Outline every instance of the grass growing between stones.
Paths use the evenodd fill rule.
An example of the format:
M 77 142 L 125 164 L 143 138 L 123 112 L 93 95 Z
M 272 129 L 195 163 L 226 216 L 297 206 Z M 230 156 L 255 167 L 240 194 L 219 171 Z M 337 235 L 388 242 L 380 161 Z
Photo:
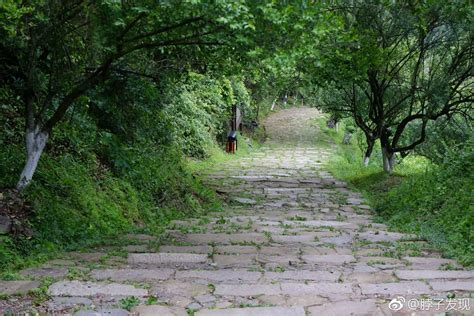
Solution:
M 140 299 L 134 296 L 129 296 L 131 297 L 127 297 L 120 300 L 120 306 L 124 309 L 128 311 L 131 311 L 132 308 L 139 305 L 140 303 Z
M 345 181 L 353 188 L 363 193 L 369 201 L 379 220 L 389 225 L 391 229 L 409 233 L 416 233 L 428 241 L 436 248 L 442 251 L 445 256 L 455 258 L 462 264 L 466 266 L 474 266 L 474 194 L 474 182 L 472 178 L 474 171 L 474 154 L 472 141 L 463 148 L 454 148 L 446 151 L 442 161 L 437 164 L 433 163 L 426 158 L 415 154 L 411 154 L 396 165 L 394 172 L 390 175 L 383 172 L 381 164 L 381 153 L 376 144 L 369 166 L 365 167 L 362 164 L 363 153 L 357 144 L 360 140 L 360 135 L 353 135 L 351 144 L 343 145 L 344 123 L 336 130 L 327 128 L 325 124 L 325 118 L 319 118 L 316 122 L 326 136 L 331 138 L 336 147 L 335 155 L 328 161 L 327 167 L 334 176 Z

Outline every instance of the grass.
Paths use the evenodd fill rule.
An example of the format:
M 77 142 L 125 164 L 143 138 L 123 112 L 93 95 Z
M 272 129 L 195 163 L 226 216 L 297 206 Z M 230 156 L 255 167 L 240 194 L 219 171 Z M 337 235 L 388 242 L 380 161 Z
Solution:
M 307 218 L 302 216 L 296 215 L 295 216 L 289 217 L 288 216 L 287 220 L 292 221 L 306 221 L 307 219 Z
M 120 300 L 120 306 L 128 311 L 131 311 L 132 308 L 139 305 L 140 303 L 140 299 L 136 297 L 132 296 L 128 297 L 127 297 Z
M 58 256 L 61 252 L 88 248 L 100 245 L 111 245 L 120 242 L 118 237 L 127 233 L 146 233 L 160 237 L 171 220 L 204 215 L 207 211 L 220 211 L 220 202 L 215 195 L 187 170 L 187 163 L 178 151 L 161 149 L 152 155 L 135 153 L 129 162 L 129 167 L 112 171 L 101 163 L 98 157 L 91 155 L 82 158 L 68 154 L 57 156 L 47 153 L 42 158 L 33 182 L 21 196 L 32 211 L 23 224 L 32 232 L 29 236 L 0 235 L 0 269 L 4 271 L 12 271 L 39 264 Z M 0 185 L 11 186 L 11 179 L 0 177 Z M 3 158 L 0 152 L 0 164 Z
M 84 281 L 88 279 L 87 274 L 84 270 L 74 267 L 70 267 L 66 276 L 67 279 L 70 280 L 84 280 Z
M 34 289 L 29 292 L 29 294 L 33 297 L 33 301 L 34 305 L 39 305 L 44 302 L 50 298 L 48 291 L 49 286 L 53 283 L 53 279 L 49 277 L 42 279 L 40 287 Z
M 369 166 L 363 167 L 362 162 L 363 153 L 357 144 L 361 137 L 355 134 L 350 145 L 342 145 L 344 129 L 343 122 L 338 130 L 326 128 L 325 118 L 316 120 L 315 124 L 319 126 L 323 134 L 322 138 L 330 138 L 336 146 L 335 153 L 328 163 L 327 168 L 336 178 L 346 181 L 351 188 L 361 192 L 375 211 L 375 217 L 377 221 L 388 224 L 390 229 L 403 232 L 417 234 L 443 253 L 445 257 L 454 258 L 466 266 L 474 266 L 474 198 L 472 194 L 474 190 L 474 183 L 470 175 L 474 174 L 473 167 L 474 163 L 472 147 L 467 146 L 459 151 L 447 151 L 445 159 L 448 163 L 435 164 L 424 157 L 412 154 L 401 161 L 391 175 L 384 173 L 381 166 L 381 154 L 379 148 L 375 148 Z M 417 249 L 410 249 L 413 255 L 420 254 Z
M 284 266 L 280 266 L 280 265 L 275 267 L 272 269 L 273 268 L 269 268 L 269 271 L 273 272 L 282 273 L 286 271 L 286 270 Z

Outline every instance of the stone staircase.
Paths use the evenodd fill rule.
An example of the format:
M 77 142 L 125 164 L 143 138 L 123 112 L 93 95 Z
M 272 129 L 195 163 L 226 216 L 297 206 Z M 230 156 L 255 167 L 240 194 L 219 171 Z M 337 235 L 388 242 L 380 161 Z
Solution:
M 469 293 L 474 291 L 474 271 L 462 270 L 455 261 L 443 258 L 426 243 L 415 236 L 388 231 L 385 225 L 373 222 L 371 210 L 359 193 L 349 190 L 346 184 L 333 178 L 324 168 L 324 162 L 331 158 L 331 146 L 315 147 L 313 139 L 319 133 L 310 123 L 318 114 L 317 110 L 303 108 L 278 112 L 267 123 L 271 138 L 265 147 L 246 158 L 223 163 L 203 175 L 207 183 L 230 201 L 224 212 L 213 212 L 204 217 L 173 222 L 165 239 L 140 234 L 124 236 L 118 246 L 102 247 L 86 253 L 70 253 L 39 268 L 27 269 L 21 273 L 33 280 L 23 281 L 1 281 L 0 292 L 14 288 L 14 282 L 25 282 L 10 293 L 25 292 L 40 285 L 38 280 L 49 277 L 54 280 L 48 288 L 49 300 L 40 307 L 32 307 L 29 301 L 18 299 L 18 310 L 8 298 L 0 303 L 0 309 L 18 311 L 35 308 L 40 311 L 59 314 L 94 315 L 171 315 L 222 316 L 385 315 L 406 315 L 414 312 L 407 303 L 398 311 L 389 308 L 389 302 L 401 295 L 406 303 L 411 299 L 438 302 L 438 309 L 423 310 L 418 305 L 417 315 L 429 315 L 446 312 L 470 315 L 471 311 L 462 308 L 461 298 L 466 297 L 470 305 Z M 448 306 L 448 295 L 456 294 L 456 311 Z M 298 136 L 296 140 L 287 135 L 292 132 Z

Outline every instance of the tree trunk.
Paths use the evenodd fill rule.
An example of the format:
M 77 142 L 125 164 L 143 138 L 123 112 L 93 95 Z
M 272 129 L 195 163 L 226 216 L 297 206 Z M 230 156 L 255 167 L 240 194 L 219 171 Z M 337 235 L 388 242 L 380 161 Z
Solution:
M 273 111 L 276 105 L 277 98 L 275 98 L 272 103 L 271 110 L 272 111 Z
M 395 153 L 389 153 L 387 149 L 386 148 L 382 146 L 382 147 L 383 167 L 385 172 L 390 173 L 392 173 L 395 163 Z
M 374 140 L 367 138 L 366 143 L 367 141 L 367 148 L 365 152 L 364 157 L 363 163 L 366 168 L 368 166 L 375 142 Z
M 40 130 L 38 126 L 33 129 L 27 130 L 26 137 L 26 141 L 27 157 L 25 165 L 21 173 L 20 178 L 16 186 L 18 190 L 24 189 L 30 182 L 35 172 L 41 155 L 43 151 L 49 136 L 49 133 Z
M 366 168 L 369 164 L 370 160 L 370 156 L 366 156 L 368 155 L 364 156 L 363 164 Z

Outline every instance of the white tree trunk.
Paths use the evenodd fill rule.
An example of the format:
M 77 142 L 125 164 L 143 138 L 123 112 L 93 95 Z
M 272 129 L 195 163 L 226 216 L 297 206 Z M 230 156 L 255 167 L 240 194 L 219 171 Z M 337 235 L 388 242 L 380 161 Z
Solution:
M 371 154 L 372 156 L 373 148 L 375 141 L 369 138 L 367 138 L 367 148 L 365 151 L 363 162 L 363 164 L 366 168 L 369 165 Z
M 382 147 L 383 166 L 384 171 L 388 173 L 392 173 L 395 163 L 395 157 L 396 155 L 394 153 L 390 154 L 388 152 L 386 149 L 387 148 Z
M 272 111 L 273 111 L 276 105 L 277 98 L 275 98 L 272 103 L 271 110 Z
M 363 163 L 366 168 L 369 164 L 370 158 L 369 156 L 365 156 L 363 162 Z
M 43 151 L 49 136 L 47 132 L 42 131 L 37 127 L 33 130 L 28 130 L 26 134 L 26 139 L 27 159 L 19 180 L 17 184 L 17 189 L 20 190 L 24 189 L 30 182 L 35 172 L 41 155 Z

